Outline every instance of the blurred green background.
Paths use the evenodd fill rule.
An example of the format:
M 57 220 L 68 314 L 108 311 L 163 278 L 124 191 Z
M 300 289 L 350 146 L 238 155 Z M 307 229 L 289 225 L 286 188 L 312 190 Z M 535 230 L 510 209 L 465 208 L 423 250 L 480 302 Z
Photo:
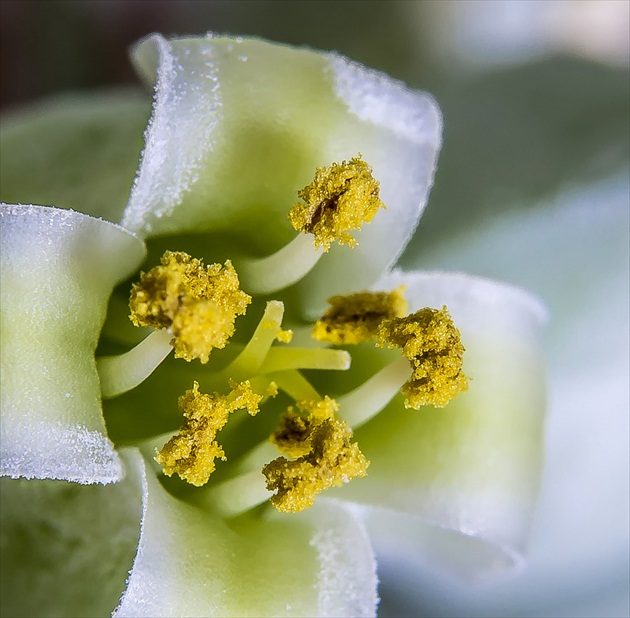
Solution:
M 138 84 L 127 57 L 128 46 L 153 30 L 167 34 L 199 34 L 209 31 L 247 35 L 339 52 L 434 94 L 444 114 L 444 143 L 435 184 L 419 230 L 401 260 L 402 266 L 418 268 L 427 263 L 438 243 L 448 251 L 449 238 L 473 237 L 501 217 L 541 211 L 572 189 L 586 190 L 613 177 L 626 195 L 629 155 L 628 2 L 624 0 L 437 0 L 414 1 L 242 0 L 1 0 L 0 57 L 2 72 L 0 103 L 5 112 L 56 92 Z M 448 598 L 417 585 L 399 569 L 381 571 L 382 616 L 439 616 L 482 615 L 489 606 L 482 594 L 451 604 Z M 589 612 L 588 595 L 610 596 L 618 611 L 620 594 L 627 594 L 627 555 L 621 567 L 612 565 L 609 590 L 599 582 L 596 590 L 576 588 L 569 600 L 548 596 L 537 604 L 536 615 L 572 616 L 581 603 Z M 531 616 L 526 591 L 501 590 L 505 613 L 494 607 L 491 614 Z M 608 251 L 608 236 L 604 234 L 591 245 L 603 255 Z M 511 282 L 525 284 L 528 277 L 511 270 Z M 498 276 L 491 262 L 481 274 Z M 530 238 L 531 250 L 535 255 L 537 238 Z M 599 206 L 595 201 L 588 206 L 595 214 Z M 618 539 L 622 551 L 627 538 Z

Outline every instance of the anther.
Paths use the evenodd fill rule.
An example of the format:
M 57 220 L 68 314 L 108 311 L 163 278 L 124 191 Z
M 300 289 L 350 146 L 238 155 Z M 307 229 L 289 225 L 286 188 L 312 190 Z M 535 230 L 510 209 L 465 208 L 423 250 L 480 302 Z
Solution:
M 167 251 L 163 256 L 160 265 L 141 275 L 140 281 L 133 286 L 130 300 L 131 320 L 137 326 L 151 326 L 157 329 L 169 329 L 173 336 L 172 344 L 175 350 L 175 356 L 189 361 L 198 358 L 205 364 L 213 348 L 224 348 L 234 331 L 234 323 L 237 316 L 245 313 L 247 305 L 251 302 L 251 297 L 239 289 L 239 277 L 228 259 L 224 265 L 214 264 L 204 267 L 203 262 L 184 253 Z
M 351 344 L 357 344 L 376 339 L 378 328 L 383 320 L 405 316 L 407 309 L 407 304 L 403 295 L 404 285 L 390 292 L 363 292 L 347 295 L 334 296 L 328 299 L 329 308 L 316 323 L 311 336 L 316 340 L 331 343 L 336 345 Z
M 441 310 L 429 308 L 422 309 L 406 317 L 382 321 L 378 331 L 378 345 L 401 348 L 404 356 L 411 362 L 412 376 L 402 387 L 402 391 L 406 398 L 405 407 L 417 409 L 425 405 L 444 407 L 454 397 L 468 388 L 468 380 L 462 370 L 464 349 L 459 331 L 454 324 L 445 305 Z

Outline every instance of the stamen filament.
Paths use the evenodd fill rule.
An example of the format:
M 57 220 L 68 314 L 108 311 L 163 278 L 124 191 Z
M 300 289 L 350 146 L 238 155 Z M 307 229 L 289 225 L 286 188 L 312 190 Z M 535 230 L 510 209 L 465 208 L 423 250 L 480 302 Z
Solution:
M 409 379 L 412 371 L 409 362 L 406 358 L 401 357 L 381 370 L 353 391 L 337 399 L 340 409 L 339 415 L 354 429 L 364 424 L 378 414 L 395 396 Z
M 241 458 L 236 465 L 239 474 L 221 483 L 209 487 L 195 493 L 193 499 L 203 508 L 218 510 L 223 515 L 227 517 L 233 517 L 243 513 L 267 501 L 271 497 L 272 493 L 266 489 L 266 481 L 261 471 L 264 465 L 276 458 L 279 453 L 277 447 L 267 439 L 254 447 Z
M 235 380 L 246 379 L 258 373 L 272 345 L 281 329 L 281 325 L 284 312 L 284 304 L 279 301 L 268 301 L 264 313 L 252 337 L 243 350 L 233 362 L 220 373 Z
M 268 294 L 281 290 L 302 279 L 316 264 L 325 251 L 321 248 L 315 248 L 312 235 L 300 233 L 291 241 L 275 253 L 260 259 L 243 259 L 238 262 L 238 271 L 242 282 L 243 288 L 254 294 Z
M 234 517 L 247 511 L 269 500 L 271 492 L 266 489 L 265 478 L 259 468 L 235 477 L 212 487 L 207 490 L 197 492 L 193 498 L 200 507 L 219 511 L 223 517 Z M 278 455 L 276 451 L 272 457 Z
M 348 370 L 351 363 L 351 355 L 345 350 L 318 348 L 293 348 L 273 347 L 269 351 L 260 369 L 262 373 L 275 372 L 294 369 Z
M 97 358 L 96 362 L 101 384 L 102 398 L 112 398 L 122 394 L 134 388 L 147 379 L 173 349 L 171 342 L 173 334 L 166 330 L 155 330 L 136 346 L 127 352 L 114 356 L 108 356 Z
M 297 370 L 291 370 L 268 374 L 267 377 L 277 384 L 278 388 L 286 393 L 290 397 L 296 401 L 316 401 L 322 398 L 319 394 L 306 378 Z

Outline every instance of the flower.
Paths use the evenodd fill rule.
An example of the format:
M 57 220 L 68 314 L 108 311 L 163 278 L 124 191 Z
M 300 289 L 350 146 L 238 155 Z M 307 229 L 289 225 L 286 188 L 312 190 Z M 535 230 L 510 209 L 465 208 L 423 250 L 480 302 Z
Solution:
M 119 181 L 111 170 L 90 167 L 84 192 L 93 191 L 92 176 L 105 179 L 87 214 L 42 206 L 3 206 L 2 267 L 2 463 L 3 491 L 12 498 L 3 516 L 7 537 L 7 556 L 37 561 L 32 547 L 44 545 L 47 560 L 28 567 L 41 598 L 13 566 L 10 575 L 12 612 L 33 613 L 31 603 L 50 602 L 50 612 L 85 614 L 101 610 L 124 589 L 125 570 L 132 567 L 115 615 L 373 615 L 377 604 L 375 564 L 368 534 L 382 536 L 392 525 L 435 560 L 469 577 L 483 577 L 520 565 L 540 480 L 545 390 L 538 331 L 545 315 L 537 301 L 521 290 L 460 274 L 391 271 L 416 225 L 431 184 L 440 143 L 441 119 L 432 98 L 341 57 L 245 39 L 166 39 L 155 35 L 138 44 L 132 57 L 141 74 L 155 86 L 155 100 L 138 171 L 119 225 L 89 215 L 117 216 L 108 194 Z M 373 338 L 414 350 L 409 361 L 397 351 L 365 342 L 333 350 L 310 339 L 310 323 L 324 316 L 327 298 L 398 291 L 403 285 L 414 328 L 431 345 L 410 345 L 407 319 L 384 312 Z M 65 120 L 81 140 L 122 121 L 120 107 L 85 106 L 84 116 Z M 421 396 L 441 408 L 404 409 L 401 386 L 413 407 L 421 407 L 411 390 L 419 386 L 440 396 Z M 37 123 L 24 122 L 6 136 L 18 143 L 28 134 L 41 141 Z M 340 207 L 346 196 L 353 210 L 358 199 L 371 202 L 360 222 Z M 316 232 L 329 215 L 334 223 L 316 243 L 290 226 Z M 132 317 L 137 326 L 161 328 L 146 336 L 127 323 L 127 299 L 133 286 Z M 93 605 L 79 592 L 95 585 L 101 590 Z M 364 327 L 372 322 L 374 311 L 352 311 Z M 287 217 L 297 195 L 308 204 L 306 224 L 303 205 Z M 125 279 L 141 266 L 145 272 L 135 284 Z M 207 323 L 226 327 L 208 339 Z M 245 296 L 233 286 L 232 261 Z M 279 511 L 261 504 L 270 497 L 270 488 Z M 174 345 L 182 359 L 165 358 Z M 109 514 L 92 522 L 93 509 Z M 237 416 L 243 407 L 256 418 Z M 263 441 L 272 432 L 274 446 Z

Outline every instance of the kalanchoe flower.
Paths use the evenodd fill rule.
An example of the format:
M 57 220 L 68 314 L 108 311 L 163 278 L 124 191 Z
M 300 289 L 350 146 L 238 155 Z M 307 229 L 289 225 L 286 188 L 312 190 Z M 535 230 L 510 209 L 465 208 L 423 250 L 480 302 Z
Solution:
M 445 566 L 477 576 L 520 565 L 540 478 L 544 385 L 537 334 L 545 312 L 523 291 L 463 275 L 406 273 L 390 270 L 413 232 L 430 188 L 440 142 L 440 115 L 432 98 L 336 55 L 247 40 L 213 37 L 167 40 L 155 34 L 139 44 L 132 54 L 140 73 L 155 86 L 155 100 L 138 172 L 119 226 L 72 211 L 34 206 L 2 206 L 3 321 L 2 326 L 2 474 L 17 478 L 60 479 L 50 491 L 63 491 L 69 481 L 89 484 L 117 481 L 128 497 L 125 518 L 140 537 L 134 559 L 120 551 L 107 582 L 122 593 L 116 615 L 374 615 L 377 603 L 375 565 L 365 526 L 377 536 L 392 522 Z M 6 480 L 3 488 L 21 504 L 32 490 L 34 509 L 24 511 L 25 522 L 48 497 L 36 481 Z M 430 543 L 418 538 L 427 525 L 434 526 Z M 113 288 L 142 265 L 144 273 Z M 125 592 L 120 577 L 130 568 Z M 60 579 L 69 567 L 56 565 Z M 120 122 L 113 111 L 107 122 Z

